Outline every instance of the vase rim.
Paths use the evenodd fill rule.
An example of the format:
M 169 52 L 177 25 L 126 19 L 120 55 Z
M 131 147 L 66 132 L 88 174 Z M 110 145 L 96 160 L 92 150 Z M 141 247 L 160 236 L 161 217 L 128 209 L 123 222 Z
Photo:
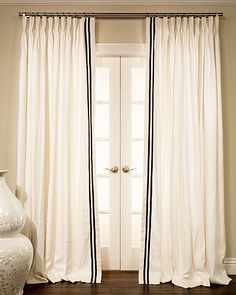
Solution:
M 9 171 L 7 170 L 0 170 L 0 177 L 3 177 L 4 175 L 5 174 Z

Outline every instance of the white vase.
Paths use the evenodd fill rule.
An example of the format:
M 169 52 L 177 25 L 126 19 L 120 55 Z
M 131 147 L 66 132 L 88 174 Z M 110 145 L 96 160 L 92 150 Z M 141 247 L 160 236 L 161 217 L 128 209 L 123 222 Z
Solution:
M 23 289 L 32 263 L 33 255 L 33 249 L 30 240 L 25 236 L 19 233 L 26 221 L 26 216 L 20 202 L 9 189 L 3 176 L 7 171 L 0 171 L 0 295 L 19 295 L 23 294 Z

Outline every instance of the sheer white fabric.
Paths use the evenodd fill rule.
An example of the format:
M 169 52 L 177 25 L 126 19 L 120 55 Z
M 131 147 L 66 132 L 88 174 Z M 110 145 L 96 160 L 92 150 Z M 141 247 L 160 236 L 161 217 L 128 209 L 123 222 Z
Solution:
M 26 194 L 25 209 L 28 216 L 28 221 L 25 231 L 33 243 L 35 252 L 34 262 L 28 282 L 31 283 L 44 282 L 48 279 L 54 283 L 61 280 L 91 282 L 100 282 L 101 278 L 99 239 L 97 225 L 97 207 L 95 199 L 95 226 L 94 230 L 96 257 L 91 258 L 91 221 L 89 199 L 90 189 L 88 163 L 90 154 L 88 139 L 89 129 L 88 125 L 87 92 L 87 85 L 92 82 L 87 80 L 86 47 L 85 25 L 86 19 L 67 18 L 23 17 L 23 25 L 20 62 L 19 103 L 17 160 L 17 193 Z M 94 20 L 92 17 L 90 28 L 90 52 L 92 59 L 89 67 L 93 67 L 94 38 Z
M 223 158 L 222 133 L 221 85 L 219 30 L 219 17 L 204 18 L 151 18 L 147 18 L 147 31 L 148 75 L 146 143 L 146 160 L 153 155 L 152 166 L 146 171 L 142 239 L 141 263 L 138 282 L 154 284 L 171 281 L 176 285 L 187 288 L 202 285 L 207 286 L 211 283 L 228 284 L 230 280 L 226 274 L 223 264 L 225 252 L 224 205 Z M 153 118 L 149 113 L 152 85 L 153 89 Z M 153 133 L 153 149 L 149 140 Z M 150 59 L 154 63 L 153 70 L 150 63 Z

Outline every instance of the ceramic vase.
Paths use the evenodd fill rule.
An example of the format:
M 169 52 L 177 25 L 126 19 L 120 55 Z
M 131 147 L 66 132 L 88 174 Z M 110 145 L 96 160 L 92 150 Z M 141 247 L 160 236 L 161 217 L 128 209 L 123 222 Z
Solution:
M 19 233 L 23 227 L 26 221 L 26 216 L 20 202 L 9 189 L 4 179 L 4 175 L 7 171 L 0 171 L 0 295 L 19 295 L 23 294 L 23 289 L 32 263 L 33 255 L 33 249 L 30 240 L 25 236 Z

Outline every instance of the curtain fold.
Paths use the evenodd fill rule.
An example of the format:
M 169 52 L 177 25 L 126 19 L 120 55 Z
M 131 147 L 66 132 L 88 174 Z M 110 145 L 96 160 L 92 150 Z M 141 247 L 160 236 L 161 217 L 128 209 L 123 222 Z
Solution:
M 25 230 L 26 235 L 30 238 L 34 246 L 35 254 L 33 264 L 28 282 L 35 283 L 48 281 L 57 282 L 61 280 L 91 282 L 101 282 L 100 242 L 99 242 L 96 188 L 94 181 L 93 141 L 93 86 L 95 30 L 94 18 L 42 17 L 23 17 L 23 25 L 21 45 L 19 93 L 18 141 L 17 150 L 17 193 L 25 195 L 26 200 L 24 205 L 28 218 Z
M 145 151 L 146 156 L 144 186 L 145 190 L 144 195 L 141 260 L 139 275 L 139 283 L 144 284 L 157 284 L 171 281 L 176 285 L 187 288 L 202 285 L 208 287 L 211 283 L 228 284 L 230 280 L 224 270 L 223 261 L 225 253 L 223 159 L 220 60 L 219 27 L 219 17 L 197 18 L 147 18 L 146 28 L 147 50 L 147 74 L 146 133 Z

